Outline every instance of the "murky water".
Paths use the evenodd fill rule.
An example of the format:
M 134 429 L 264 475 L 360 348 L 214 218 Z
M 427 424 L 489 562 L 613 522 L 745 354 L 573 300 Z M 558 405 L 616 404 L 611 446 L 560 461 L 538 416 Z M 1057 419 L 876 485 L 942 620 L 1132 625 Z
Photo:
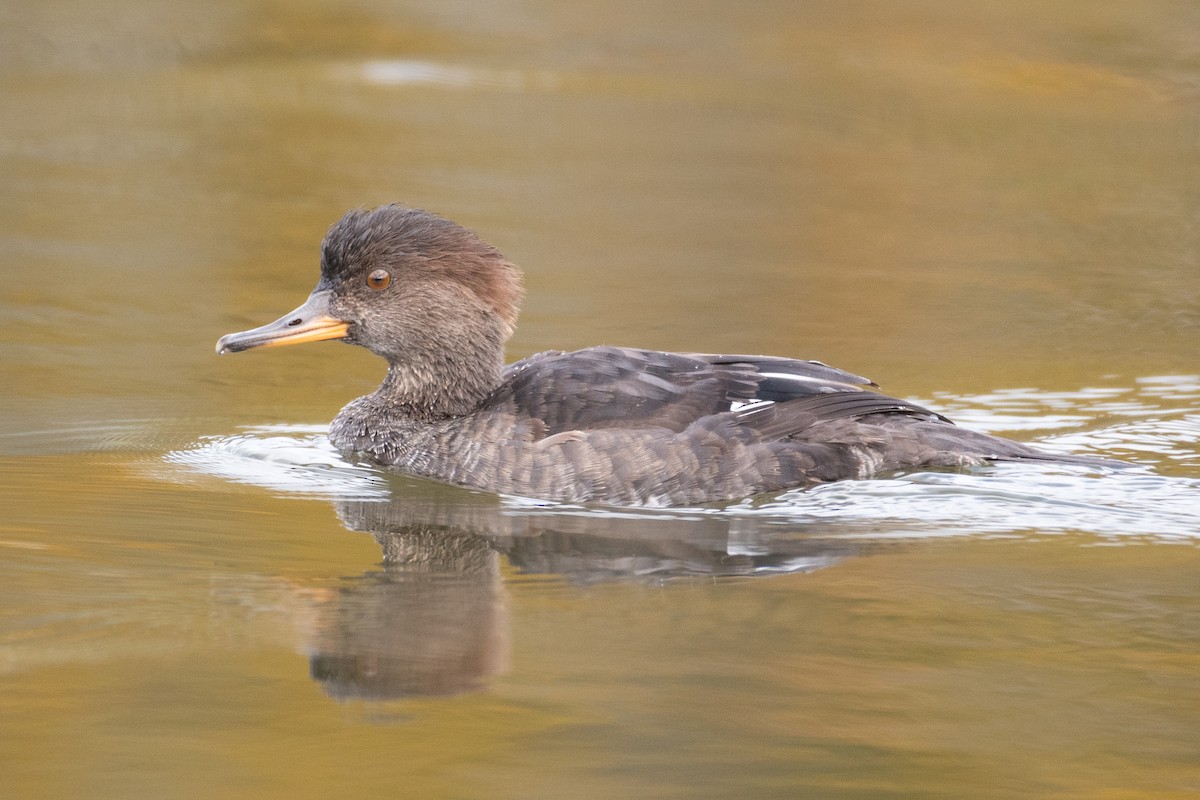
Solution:
M 189 5 L 10 2 L 0 11 L 0 797 L 777 797 L 1184 798 L 1200 792 L 1200 162 L 1199 11 L 1189 3 L 762 3 L 747 11 L 729 4 L 203 3 Z M 382 367 L 365 351 L 329 344 L 217 359 L 213 341 L 289 310 L 312 288 L 320 235 L 346 208 L 394 200 L 427 207 L 474 227 L 525 268 L 529 297 L 510 356 L 597 343 L 818 357 L 977 428 L 1136 464 L 1111 472 L 1050 465 L 886 476 L 709 508 L 648 511 L 563 507 L 439 486 L 344 461 L 322 437 L 341 404 L 374 387 Z

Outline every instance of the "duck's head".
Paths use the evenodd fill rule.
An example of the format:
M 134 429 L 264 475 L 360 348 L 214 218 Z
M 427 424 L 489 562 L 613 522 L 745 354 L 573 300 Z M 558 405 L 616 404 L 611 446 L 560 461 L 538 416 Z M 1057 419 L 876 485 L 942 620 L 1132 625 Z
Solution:
M 321 247 L 321 279 L 305 303 L 274 322 L 251 330 L 225 335 L 217 342 L 217 354 L 331 339 L 362 345 L 390 362 L 389 382 L 400 382 L 400 390 L 415 390 L 418 384 L 432 384 L 437 393 L 459 394 L 453 384 L 474 398 L 494 385 L 503 361 L 503 344 L 512 334 L 522 293 L 519 270 L 496 250 L 467 229 L 428 212 L 390 204 L 371 210 L 352 210 L 330 228 Z

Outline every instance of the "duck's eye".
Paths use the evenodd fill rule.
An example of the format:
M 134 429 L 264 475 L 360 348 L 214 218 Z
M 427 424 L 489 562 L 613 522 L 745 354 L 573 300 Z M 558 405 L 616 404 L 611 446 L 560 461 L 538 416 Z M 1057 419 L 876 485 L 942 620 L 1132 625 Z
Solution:
M 382 290 L 386 288 L 390 285 L 392 279 L 390 273 L 383 269 L 377 269 L 369 274 L 366 281 L 369 288 L 376 290 Z

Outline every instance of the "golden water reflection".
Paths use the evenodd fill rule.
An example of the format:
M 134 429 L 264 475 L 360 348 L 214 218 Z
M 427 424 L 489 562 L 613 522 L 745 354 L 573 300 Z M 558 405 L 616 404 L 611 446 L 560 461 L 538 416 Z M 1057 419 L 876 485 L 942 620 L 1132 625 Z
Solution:
M 1177 1 L 952 3 L 945 0 L 725 3 L 227 2 L 8 0 L 0 11 L 0 795 L 19 797 L 467 797 L 1178 798 L 1198 792 L 1196 346 L 1200 324 L 1200 175 L 1195 3 Z M 213 340 L 267 318 L 313 286 L 320 235 L 348 208 L 398 200 L 429 208 L 473 227 L 525 269 L 529 297 L 509 356 L 603 344 L 820 358 L 979 425 L 1140 461 L 1144 474 L 1105 480 L 1049 473 L 902 476 L 885 487 L 843 486 L 777 502 L 813 512 L 754 537 L 692 521 L 582 522 L 443 496 L 414 519 L 363 521 L 387 503 L 334 512 L 329 498 L 187 469 L 163 457 L 264 425 L 319 426 L 381 378 L 370 354 L 334 344 L 263 358 L 215 359 Z M 437 509 L 477 509 L 478 518 L 439 518 Z

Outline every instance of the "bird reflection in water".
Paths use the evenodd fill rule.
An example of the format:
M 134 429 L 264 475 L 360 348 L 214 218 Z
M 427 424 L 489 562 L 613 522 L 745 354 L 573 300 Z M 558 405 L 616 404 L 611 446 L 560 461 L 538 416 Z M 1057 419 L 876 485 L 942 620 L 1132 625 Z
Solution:
M 486 678 L 504 671 L 507 664 L 509 637 L 498 555 L 483 537 L 441 526 L 414 524 L 405 530 L 373 532 L 384 553 L 382 568 L 348 581 L 319 606 L 310 667 L 311 674 L 333 698 L 377 700 L 416 695 L 447 695 L 478 690 Z
M 405 479 L 419 491 L 388 501 L 339 501 L 335 508 L 348 530 L 371 533 L 383 551 L 382 565 L 316 598 L 315 620 L 310 630 L 311 675 L 333 698 L 375 701 L 416 696 L 447 695 L 476 691 L 507 668 L 510 642 L 507 596 L 502 578 L 501 557 L 522 573 L 557 575 L 576 585 L 615 580 L 659 581 L 689 576 L 732 577 L 806 572 L 829 565 L 858 549 L 847 541 L 815 538 L 808 532 L 738 516 L 641 512 L 628 515 L 513 508 L 494 496 Z

